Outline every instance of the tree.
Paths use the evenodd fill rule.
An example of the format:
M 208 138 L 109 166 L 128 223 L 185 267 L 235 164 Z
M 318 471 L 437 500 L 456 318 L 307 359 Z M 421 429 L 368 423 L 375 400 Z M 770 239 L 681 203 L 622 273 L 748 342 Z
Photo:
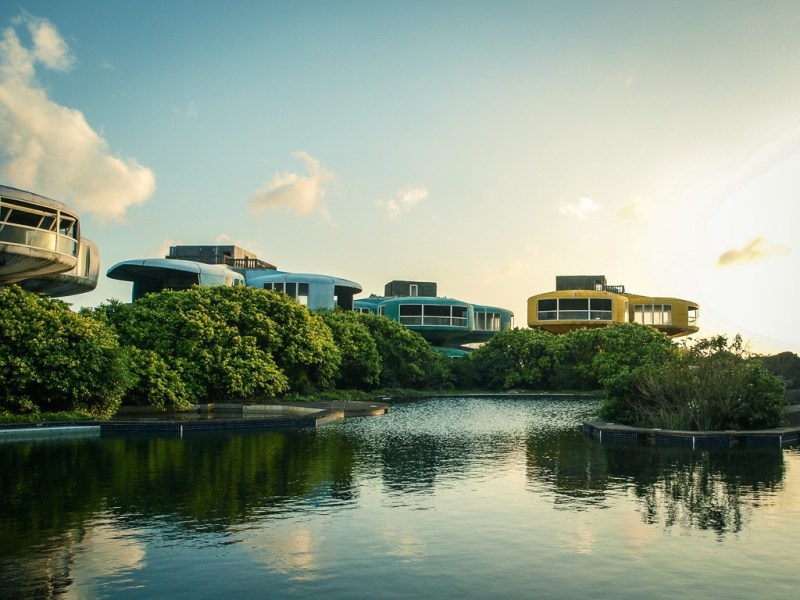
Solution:
M 474 371 L 478 386 L 494 390 L 506 390 L 518 388 L 529 389 L 548 389 L 559 357 L 560 343 L 558 336 L 538 329 L 526 329 L 514 328 L 498 334 L 469 357 L 470 366 Z
M 4 408 L 13 412 L 68 411 L 80 411 L 108 417 L 116 412 L 128 382 L 122 351 L 113 330 L 103 323 L 72 312 L 67 304 L 58 300 L 43 298 L 24 291 L 17 286 L 0 289 L 0 402 Z
M 251 399 L 274 396 L 288 389 L 288 381 L 273 359 L 271 353 L 259 347 L 254 336 L 243 335 L 221 317 L 220 307 L 212 304 L 217 288 L 198 288 L 185 291 L 164 291 L 148 295 L 129 306 L 115 302 L 95 308 L 91 313 L 98 320 L 112 324 L 124 345 L 135 349 L 130 351 L 130 364 L 134 375 L 144 384 L 157 385 L 162 391 L 134 391 L 130 396 L 131 403 L 140 403 L 152 393 L 149 400 L 157 406 L 184 408 L 193 403 L 217 401 L 230 398 Z M 147 358 L 154 360 L 157 368 L 148 368 Z M 167 387 L 181 383 L 168 394 Z
M 368 390 L 373 389 L 379 384 L 382 367 L 381 358 L 375 341 L 366 325 L 359 319 L 358 314 L 350 311 L 337 310 L 327 311 L 319 312 L 319 315 L 332 332 L 334 341 L 341 354 L 341 361 L 336 379 L 336 386 L 341 389 L 353 389 Z
M 270 354 L 278 367 L 287 378 L 290 390 L 300 392 L 330 389 L 334 385 L 342 358 L 331 331 L 319 315 L 310 311 L 286 294 L 242 286 L 231 287 L 218 286 L 214 287 L 196 287 L 189 290 L 208 312 L 237 330 L 240 335 L 253 338 L 257 347 Z
M 435 351 L 422 336 L 397 322 L 386 317 L 369 314 L 357 314 L 358 319 L 365 325 L 373 339 L 381 359 L 380 386 L 386 388 L 436 389 L 448 386 L 451 381 L 445 357 Z
M 745 352 L 739 335 L 730 343 L 726 336 L 715 336 L 697 342 L 693 347 L 665 362 L 651 362 L 623 372 L 606 380 L 606 397 L 600 411 L 602 418 L 637 426 L 692 430 L 728 430 L 772 428 L 784 424 L 783 410 L 786 404 L 785 387 L 779 379 L 768 372 L 759 361 Z

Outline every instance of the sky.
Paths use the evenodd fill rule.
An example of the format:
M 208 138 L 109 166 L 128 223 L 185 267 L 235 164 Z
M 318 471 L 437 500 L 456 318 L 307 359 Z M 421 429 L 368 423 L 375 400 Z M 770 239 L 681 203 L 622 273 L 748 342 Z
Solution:
M 526 326 L 527 298 L 554 289 L 556 275 L 600 275 L 634 293 L 684 298 L 700 304 L 700 336 L 741 334 L 755 352 L 800 351 L 800 318 L 788 304 L 800 291 L 800 3 L 793 1 L 473 1 L 333 2 L 85 0 L 66 2 L 11 0 L 0 5 L 0 183 L 52 197 L 80 210 L 83 235 L 100 245 L 102 272 L 96 291 L 65 299 L 77 307 L 130 299 L 131 284 L 108 279 L 104 272 L 119 261 L 162 256 L 175 244 L 238 244 L 285 271 L 331 274 L 361 283 L 365 295 L 382 293 L 386 282 L 403 279 L 438 282 L 439 295 L 514 310 L 516 326 Z

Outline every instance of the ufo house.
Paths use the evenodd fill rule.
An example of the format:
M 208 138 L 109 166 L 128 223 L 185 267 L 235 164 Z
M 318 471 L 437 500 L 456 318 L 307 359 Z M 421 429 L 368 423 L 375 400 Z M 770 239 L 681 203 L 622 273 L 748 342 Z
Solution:
M 607 285 L 605 275 L 587 276 L 556 276 L 556 291 L 534 295 L 528 299 L 528 326 L 556 333 L 563 333 L 581 328 L 604 327 L 609 325 L 633 322 L 651 326 L 673 338 L 692 334 L 699 331 L 698 320 L 699 306 L 696 302 L 671 297 L 655 296 L 627 293 L 623 285 Z
M 58 201 L 27 191 L 0 185 L 0 287 L 15 284 L 38 294 L 56 297 L 69 296 L 91 291 L 96 287 L 99 275 L 99 252 L 96 244 L 81 236 L 80 220 L 77 211 Z
M 513 311 L 491 306 L 474 304 L 437 295 L 437 284 L 433 282 L 395 280 L 386 284 L 383 296 L 375 296 L 354 300 L 354 310 L 385 316 L 402 324 L 421 335 L 436 349 L 449 356 L 461 356 L 473 349 L 475 345 L 484 343 L 500 332 L 513 327 Z

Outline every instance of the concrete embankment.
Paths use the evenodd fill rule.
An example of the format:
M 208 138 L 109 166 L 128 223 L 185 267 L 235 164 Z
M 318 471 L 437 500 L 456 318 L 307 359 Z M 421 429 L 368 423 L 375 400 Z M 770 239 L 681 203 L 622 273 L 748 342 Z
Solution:
M 375 416 L 386 414 L 391 407 L 386 402 L 292 402 L 251 405 L 223 403 L 196 405 L 188 411 L 170 414 L 156 413 L 146 409 L 128 408 L 121 410 L 114 419 L 106 421 L 29 423 L 0 424 L 0 442 L 32 438 L 97 437 L 104 434 L 125 433 L 162 433 L 184 435 L 201 431 L 284 429 L 315 427 L 350 417 Z

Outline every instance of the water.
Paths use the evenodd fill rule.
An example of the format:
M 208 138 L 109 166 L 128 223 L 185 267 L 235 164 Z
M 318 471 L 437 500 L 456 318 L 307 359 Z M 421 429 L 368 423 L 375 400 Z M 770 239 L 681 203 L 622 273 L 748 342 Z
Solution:
M 582 435 L 579 422 L 593 414 L 593 403 L 573 400 L 455 398 L 396 403 L 389 415 L 348 420 L 316 430 L 211 434 L 180 438 L 150 436 L 20 442 L 0 444 L 0 597 L 17 598 L 322 598 L 666 598 L 676 597 L 795 598 L 798 592 L 795 545 L 800 533 L 800 454 L 796 449 L 707 451 L 600 444 Z

